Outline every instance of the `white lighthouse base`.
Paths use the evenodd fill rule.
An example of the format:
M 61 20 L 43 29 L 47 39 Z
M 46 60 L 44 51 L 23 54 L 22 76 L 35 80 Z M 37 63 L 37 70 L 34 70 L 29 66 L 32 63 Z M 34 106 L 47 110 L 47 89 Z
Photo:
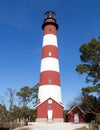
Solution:
M 43 118 L 38 118 L 37 117 L 36 122 L 42 122 L 40 123 L 44 122 L 42 123 L 46 122 L 50 122 L 55 123 L 53 122 L 62 123 L 64 122 L 64 119 L 62 118 L 55 118 L 51 119 Z

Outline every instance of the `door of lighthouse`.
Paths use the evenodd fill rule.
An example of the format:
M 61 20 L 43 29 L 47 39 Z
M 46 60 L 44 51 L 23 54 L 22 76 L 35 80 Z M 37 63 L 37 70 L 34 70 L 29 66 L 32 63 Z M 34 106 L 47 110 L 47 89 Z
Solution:
M 48 102 L 48 107 L 47 114 L 48 122 L 52 122 L 53 118 L 53 112 L 52 103 L 52 99 L 49 99 Z
M 48 110 L 48 121 L 52 121 L 53 117 L 53 111 L 52 110 Z

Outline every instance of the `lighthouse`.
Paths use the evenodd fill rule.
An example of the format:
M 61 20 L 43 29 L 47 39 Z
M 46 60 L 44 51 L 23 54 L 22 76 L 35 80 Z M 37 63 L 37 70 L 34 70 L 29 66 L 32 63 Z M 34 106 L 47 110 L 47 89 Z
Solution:
M 51 11 L 49 11 L 45 13 L 45 17 L 43 22 L 42 27 L 44 33 L 43 37 L 42 50 L 42 55 L 41 62 L 40 73 L 39 88 L 38 95 L 37 112 L 37 119 L 35 119 L 39 122 L 43 122 L 47 121 L 54 122 L 63 122 L 63 110 L 62 99 L 61 92 L 60 77 L 59 62 L 58 51 L 57 36 L 56 34 L 59 27 L 57 21 L 56 22 L 56 17 L 55 12 Z

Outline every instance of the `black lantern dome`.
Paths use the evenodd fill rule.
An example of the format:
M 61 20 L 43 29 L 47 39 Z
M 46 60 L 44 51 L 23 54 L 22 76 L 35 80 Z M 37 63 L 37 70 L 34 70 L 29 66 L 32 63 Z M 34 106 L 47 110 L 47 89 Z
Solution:
M 55 18 L 55 12 L 51 11 L 47 11 L 45 14 L 45 19 L 50 18 L 56 19 Z
M 53 25 L 57 28 L 55 29 L 58 29 L 58 23 L 56 21 L 56 16 L 55 12 L 51 11 L 47 11 L 45 14 L 44 24 L 43 22 L 42 27 L 43 30 L 45 26 L 48 25 Z M 46 21 L 48 19 L 53 19 L 55 21 L 48 21 L 50 22 Z

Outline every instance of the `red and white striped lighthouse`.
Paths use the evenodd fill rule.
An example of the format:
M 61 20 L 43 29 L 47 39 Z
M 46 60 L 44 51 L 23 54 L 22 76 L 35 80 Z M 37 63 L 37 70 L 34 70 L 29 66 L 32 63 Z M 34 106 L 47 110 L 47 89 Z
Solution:
M 56 30 L 58 29 L 58 25 L 56 20 L 55 18 L 55 14 L 53 11 L 49 11 L 45 13 L 45 18 L 43 24 L 42 23 L 42 28 L 44 32 L 43 40 L 42 51 L 41 67 L 40 72 L 39 90 L 38 97 L 37 114 L 37 121 L 63 121 L 63 112 L 62 99 L 61 95 L 60 78 L 59 64 L 58 53 L 58 48 L 57 41 Z

